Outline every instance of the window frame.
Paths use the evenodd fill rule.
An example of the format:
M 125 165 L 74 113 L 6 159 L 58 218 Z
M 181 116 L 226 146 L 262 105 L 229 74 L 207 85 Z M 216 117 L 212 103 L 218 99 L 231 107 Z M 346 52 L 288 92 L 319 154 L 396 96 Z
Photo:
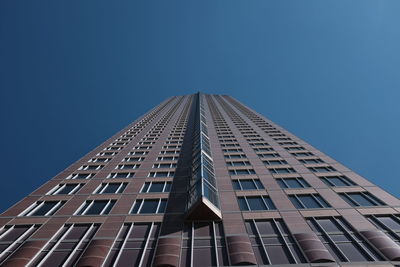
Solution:
M 113 172 L 108 175 L 107 175 L 106 179 L 126 179 L 133 178 L 135 174 L 135 172 Z M 125 174 L 127 176 L 123 177 L 116 177 L 119 176 L 121 174 Z
M 246 231 L 249 237 L 257 240 L 258 246 L 260 246 L 265 258 L 268 263 L 259 263 L 258 262 L 259 266 L 279 264 L 279 265 L 284 264 L 284 265 L 293 264 L 303 264 L 307 262 L 305 255 L 296 242 L 293 236 L 289 233 L 285 233 L 283 228 L 281 229 L 282 225 L 289 231 L 287 226 L 283 219 L 279 218 L 269 218 L 267 219 L 249 219 L 245 220 L 246 227 Z M 287 257 L 289 262 L 290 263 L 272 263 L 270 256 L 266 247 L 273 247 L 278 245 L 284 247 L 286 251 L 285 255 L 289 254 L 291 258 Z M 275 233 L 262 234 L 257 224 L 261 222 L 265 222 L 268 221 L 273 225 L 272 228 Z M 274 241 L 270 244 L 265 243 L 264 239 L 272 238 L 276 238 L 279 240 L 279 244 L 273 243 Z M 255 235 L 248 229 L 247 222 L 249 225 L 249 227 L 255 230 Z M 299 254 L 300 258 L 299 262 L 295 254 Z M 251 243 L 253 250 L 254 250 L 255 244 Z M 288 240 L 292 240 L 292 242 L 288 242 Z
M 168 198 L 140 198 L 136 199 L 131 208 L 129 214 L 134 215 L 140 215 L 145 214 L 143 215 L 152 214 L 164 214 L 166 210 L 166 207 L 168 202 Z M 158 205 L 157 203 L 156 211 L 151 213 L 141 213 L 145 201 L 150 201 L 153 200 L 158 200 Z M 133 211 L 134 210 L 136 205 L 139 201 L 140 202 L 139 207 L 138 207 L 136 212 L 134 214 Z M 160 203 L 165 202 L 164 210 L 163 211 L 159 211 L 162 204 Z
M 274 178 L 278 181 L 277 182 L 282 189 L 288 189 L 305 188 L 309 188 L 312 186 L 302 177 L 289 177 L 285 178 Z M 303 187 L 290 187 L 288 183 L 287 184 L 287 180 L 292 180 L 290 179 L 294 179 Z M 281 185 L 283 184 L 284 186 Z M 285 186 L 287 187 L 284 187 Z
M 149 171 L 148 177 L 157 178 L 163 178 L 174 177 L 175 173 L 175 171 L 151 171 L 150 173 Z M 165 173 L 168 175 L 164 176 L 165 175 L 161 176 L 156 175 L 161 173 Z
M 46 195 L 71 195 L 79 191 L 85 184 L 83 183 L 61 183 L 52 188 Z M 58 192 L 63 190 L 67 185 L 75 185 L 75 188 L 71 190 L 68 194 L 57 194 Z
M 309 194 L 290 194 L 289 197 L 290 200 L 294 206 L 298 209 L 323 209 L 332 208 L 332 207 L 329 202 L 324 199 L 320 194 L 316 193 L 311 193 Z M 311 196 L 315 203 L 317 203 L 320 207 L 315 208 L 313 207 L 307 207 L 300 197 L 303 196 Z M 292 199 L 296 199 L 297 203 L 300 204 L 301 207 L 297 207 L 297 206 Z M 315 196 L 319 196 L 323 201 L 322 202 Z M 324 205 L 327 204 L 326 206 Z
M 347 177 L 343 175 L 337 175 L 333 176 L 323 176 L 319 177 L 325 184 L 331 187 L 345 187 L 358 186 L 357 184 Z M 339 186 L 334 184 L 334 183 L 329 180 L 333 178 L 336 178 L 340 180 L 341 180 L 342 184 L 343 183 L 348 185 L 343 185 Z
M 170 191 L 171 190 L 167 191 L 166 190 L 168 186 L 166 185 L 169 184 L 169 186 L 170 190 L 172 186 L 172 182 L 170 181 L 150 181 L 143 183 L 143 184 L 139 192 L 144 194 L 153 193 L 169 193 Z M 149 191 L 151 187 L 154 183 L 160 184 L 164 184 L 163 187 L 162 191 L 155 191 L 151 192 Z M 142 191 L 145 189 L 146 188 L 146 191 Z M 147 184 L 147 189 L 146 186 Z
M 379 251 L 372 246 L 361 236 L 358 233 L 343 217 L 339 216 L 323 216 L 319 217 L 310 217 L 306 218 L 309 225 L 317 229 L 318 232 L 313 231 L 318 237 L 324 245 L 326 247 L 333 246 L 333 251 L 337 252 L 333 255 L 341 260 L 338 262 L 359 262 L 357 261 L 351 261 L 348 257 L 338 245 L 342 243 L 349 243 L 358 248 L 361 254 L 370 258 L 367 262 L 371 262 L 382 261 L 378 258 L 375 259 L 373 254 L 364 247 L 367 247 L 378 256 L 383 258 Z M 326 231 L 318 221 L 319 220 L 325 219 L 334 220 L 334 225 L 341 231 Z M 332 236 L 338 235 L 342 234 L 350 240 L 344 241 L 336 241 L 332 239 Z M 357 238 L 354 237 L 356 234 Z M 339 255 L 336 254 L 339 253 Z
M 232 182 L 234 190 L 244 191 L 255 190 L 265 190 L 265 188 L 260 179 L 256 178 L 250 178 L 248 179 L 236 179 L 232 180 Z M 241 183 L 243 181 L 252 181 L 254 186 L 255 186 L 255 189 L 243 189 L 243 187 Z M 236 189 L 235 183 L 237 183 L 237 184 L 239 188 L 240 189 Z M 261 185 L 262 187 L 259 186 Z M 259 182 L 256 182 L 257 181 Z
M 242 212 L 247 211 L 253 211 L 257 212 L 262 211 L 272 211 L 277 210 L 276 205 L 275 205 L 269 195 L 260 195 L 258 196 L 240 196 L 237 198 L 239 203 L 239 207 Z M 263 202 L 266 209 L 256 209 L 252 210 L 249 203 L 248 198 L 260 198 Z M 244 199 L 245 204 L 246 202 L 247 209 L 245 209 L 243 210 L 241 205 L 240 203 L 240 199 Z M 269 207 L 269 205 L 265 199 L 270 199 L 268 200 L 272 203 L 272 207 Z
M 338 194 L 342 197 L 342 199 L 347 203 L 353 207 L 372 207 L 383 206 L 387 206 L 387 204 L 375 196 L 371 193 L 367 191 L 364 191 L 360 192 L 342 192 Z M 348 195 L 354 195 L 357 194 L 361 195 L 365 199 L 371 202 L 372 202 L 373 205 L 362 205 Z M 353 203 L 354 205 L 350 204 Z
M 114 182 L 107 182 L 105 183 L 101 183 L 95 190 L 93 194 L 118 194 L 122 193 L 125 189 L 127 187 L 128 183 L 126 183 L 120 182 L 122 183 Z M 104 193 L 104 191 L 112 184 L 119 184 L 119 186 L 115 192 L 111 193 Z
M 19 217 L 23 216 L 28 217 L 33 217 L 46 216 L 50 216 L 56 213 L 66 202 L 67 201 L 57 200 L 45 200 L 43 201 L 37 201 L 32 204 L 26 209 L 17 216 Z M 40 209 L 46 202 L 52 202 L 57 203 L 43 215 L 31 215 Z
M 93 199 L 89 200 L 85 200 L 81 206 L 76 210 L 73 215 L 78 216 L 93 216 L 106 215 L 110 213 L 116 202 L 116 200 L 114 199 Z M 86 214 L 87 211 L 94 205 L 96 201 L 98 202 L 103 201 L 107 201 L 107 203 L 103 208 L 99 214 Z M 110 205 L 112 205 L 111 206 L 110 210 L 106 213 L 105 213 Z M 88 203 L 89 203 L 86 207 L 84 206 Z

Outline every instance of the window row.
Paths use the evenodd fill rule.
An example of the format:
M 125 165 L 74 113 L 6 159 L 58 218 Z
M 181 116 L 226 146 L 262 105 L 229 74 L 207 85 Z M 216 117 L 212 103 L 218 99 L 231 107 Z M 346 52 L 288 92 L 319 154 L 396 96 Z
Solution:
M 288 196 L 290 200 L 297 209 L 309 209 L 330 208 L 331 206 L 327 201 L 315 192 L 314 194 L 291 194 Z M 276 208 L 269 196 L 242 196 L 238 198 L 239 207 L 242 211 L 275 210 Z M 73 215 L 104 215 L 109 213 L 115 204 L 117 200 L 87 200 Z M 66 201 L 37 201 L 20 214 L 20 216 L 51 216 L 64 205 Z M 340 193 L 339 195 L 351 205 L 364 207 L 385 205 L 386 204 L 368 192 L 353 192 L 351 193 Z M 134 204 L 131 212 L 132 214 L 151 213 L 163 213 L 165 210 L 167 199 L 137 199 Z M 233 185 L 236 190 L 259 190 L 264 188 L 258 179 L 249 179 L 245 180 L 237 180 L 233 181 Z M 169 192 L 172 184 L 168 182 L 146 182 L 141 189 L 141 193 L 158 192 Z M 100 194 L 106 193 L 118 192 L 127 186 L 122 182 L 121 184 L 103 184 L 95 191 Z
M 104 215 L 109 214 L 116 202 L 116 200 L 87 200 L 78 208 L 74 215 Z M 65 201 L 37 201 L 18 216 L 50 216 L 56 213 L 65 203 Z M 167 199 L 137 199 L 134 204 L 130 212 L 132 214 L 162 213 L 164 212 L 166 207 Z M 151 184 L 150 187 L 145 187 L 148 193 L 152 185 Z M 165 184 L 161 190 L 167 190 Z
M 84 180 L 92 178 L 95 174 L 96 173 L 74 173 L 69 176 L 65 179 L 80 180 Z M 109 178 L 131 178 L 136 174 L 133 172 L 112 172 L 106 177 Z M 147 177 L 173 177 L 175 172 L 171 171 L 158 171 L 154 172 L 150 172 Z M 137 164 L 123 164 L 125 165 L 120 165 L 116 168 L 123 170 L 135 169 L 139 167 L 141 165 Z M 176 163 L 169 163 L 167 164 L 154 164 L 153 168 L 176 168 Z

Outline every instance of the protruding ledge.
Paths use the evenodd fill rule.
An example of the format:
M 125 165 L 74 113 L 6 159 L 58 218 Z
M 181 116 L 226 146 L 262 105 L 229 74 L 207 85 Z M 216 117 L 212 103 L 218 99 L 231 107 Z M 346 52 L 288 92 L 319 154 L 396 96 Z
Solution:
M 360 231 L 360 234 L 364 237 L 374 246 L 386 257 L 390 260 L 393 261 L 399 261 L 400 259 L 400 246 L 397 244 L 383 232 L 379 230 L 368 230 L 364 231 Z
M 255 265 L 257 264 L 255 256 L 249 239 L 248 236 L 227 236 L 227 245 L 228 247 L 230 260 L 232 265 Z
M 154 259 L 154 267 L 178 267 L 179 265 L 179 261 L 181 246 L 181 238 L 177 237 L 166 237 L 164 238 L 160 237 L 158 243 Z
M 298 233 L 293 235 L 296 240 L 310 262 L 312 263 L 335 262 L 334 258 L 333 257 L 326 248 L 315 233 Z
M 202 197 L 198 199 L 196 203 L 192 205 L 191 209 L 188 211 L 186 219 L 189 220 L 220 220 L 222 219 L 222 215 L 220 210 L 213 205 L 207 198 L 203 197 Z

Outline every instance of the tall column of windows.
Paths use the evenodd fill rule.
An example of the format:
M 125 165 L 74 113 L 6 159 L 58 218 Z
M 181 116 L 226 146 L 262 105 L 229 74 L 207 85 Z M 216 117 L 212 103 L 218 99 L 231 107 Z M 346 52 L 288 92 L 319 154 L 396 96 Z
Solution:
M 211 153 L 204 103 L 204 97 L 199 93 L 197 96 L 195 124 L 195 129 L 193 138 L 192 155 L 192 171 L 188 193 L 188 199 L 187 208 L 188 212 L 187 216 L 197 216 L 201 209 L 209 209 L 208 213 L 203 211 L 207 216 L 212 216 L 211 214 L 220 219 L 221 217 L 220 205 L 216 179 L 214 171 L 214 165 Z
M 69 175 L 66 179 L 88 179 L 92 178 L 102 169 L 118 154 L 142 131 L 165 109 L 170 105 L 175 102 L 180 100 L 177 98 L 172 98 L 162 105 L 156 108 L 144 117 L 129 128 L 112 142 L 110 143 L 93 157 L 87 160 L 87 163 L 79 167 L 76 171 Z
M 233 177 L 242 177 L 238 181 L 234 180 L 234 185 L 240 184 L 240 187 L 235 187 L 236 190 L 260 190 L 260 195 L 255 195 L 252 193 L 247 197 L 245 192 L 243 196 L 238 197 L 239 205 L 242 211 L 276 210 L 276 208 L 272 200 L 266 193 L 265 188 L 261 181 L 258 178 L 254 169 L 251 165 L 250 161 L 241 159 L 237 159 L 236 161 L 228 161 L 226 159 L 230 175 Z M 243 136 L 250 146 L 255 152 L 274 151 L 265 140 L 259 135 L 233 110 L 222 101 L 220 97 L 216 96 L 216 100 L 229 117 L 238 130 Z M 241 147 L 235 138 L 234 146 Z M 228 166 L 236 166 L 233 168 Z M 225 144 L 223 141 L 222 146 Z
M 83 162 L 85 158 L 72 166 L 77 166 L 75 171 L 68 175 L 64 181 L 52 189 L 48 191 L 48 195 L 54 195 L 58 196 L 67 195 L 73 195 L 79 193 L 87 182 L 88 182 L 98 174 L 98 177 L 107 176 L 96 180 L 112 178 L 132 178 L 134 174 L 131 169 L 136 169 L 140 166 L 140 162 L 144 160 L 144 156 L 132 155 L 126 158 L 121 154 L 128 153 L 128 149 L 133 146 L 132 141 L 157 118 L 161 121 L 160 116 L 166 116 L 160 113 L 163 109 L 173 109 L 180 104 L 181 98 L 173 98 L 157 108 L 125 131 L 107 145 L 101 145 L 97 150 L 96 156 L 86 157 L 87 164 L 77 165 L 79 162 Z M 31 243 L 35 243 L 35 248 L 38 252 L 29 256 L 24 256 L 24 261 L 28 261 L 30 256 L 35 256 L 35 265 L 46 264 L 50 262 L 62 261 L 66 262 L 76 262 L 84 248 L 85 244 L 90 243 L 94 233 L 93 232 L 73 246 L 69 239 L 65 239 L 69 242 L 62 242 L 58 239 L 64 237 L 54 236 L 51 240 L 59 240 L 55 242 L 51 241 L 47 245 L 40 249 L 44 241 L 27 240 L 23 243 L 29 247 Z M 60 214 L 71 214 L 72 208 L 76 211 L 76 215 L 83 216 L 103 215 L 108 214 L 116 203 L 119 196 L 103 199 L 98 197 L 92 200 L 88 199 L 81 208 L 77 202 L 78 208 L 72 206 Z M 30 207 L 20 214 L 23 216 L 48 216 L 69 203 L 64 197 L 61 201 L 57 201 L 53 198 L 47 202 L 45 195 L 43 201 L 37 201 Z M 113 183 L 102 183 L 91 192 L 94 194 L 99 194 L 104 196 L 122 194 L 128 184 L 115 179 Z M 18 252 L 2 258 L 8 263 L 16 260 L 20 260 Z M 41 234 L 42 237 L 49 236 L 53 231 L 47 230 L 45 234 Z M 67 252 L 64 247 L 71 243 L 72 250 Z M 61 258 L 68 253 L 70 255 L 75 255 L 74 258 Z M 44 254 L 49 255 L 39 261 L 40 254 Z M 115 166 L 115 172 L 108 166 L 109 163 L 113 163 L 110 166 Z M 119 160 L 120 158 L 124 160 L 119 164 L 114 160 Z M 55 245 L 51 248 L 48 247 L 54 243 Z M 16 245 L 18 240 L 13 241 Z M 60 180 L 56 176 L 55 180 Z M 64 220 L 68 220 L 67 215 Z M 99 225 L 95 225 L 96 230 Z M 51 229 L 56 229 L 53 225 Z M 74 182 L 78 179 L 79 183 Z M 77 198 L 82 199 L 81 195 Z M 42 227 L 46 228 L 46 224 Z
M 223 219 L 223 225 L 226 232 L 226 239 L 229 257 L 228 258 L 230 265 L 252 265 L 257 263 L 249 238 L 246 231 L 242 215 L 239 211 L 244 207 L 240 206 L 240 198 L 236 197 L 237 193 L 231 190 L 245 190 L 253 186 L 260 189 L 264 187 L 252 172 L 251 166 L 248 162 L 247 157 L 243 150 L 238 143 L 236 138 L 211 96 L 207 96 L 207 101 L 209 109 L 209 113 L 214 126 L 211 130 L 211 134 L 219 140 L 213 140 L 213 152 L 217 155 L 219 162 L 225 161 L 227 169 L 221 165 L 217 166 L 222 190 L 221 193 Z M 236 206 L 233 202 L 237 198 L 238 202 Z M 265 200 L 260 196 L 263 202 Z M 268 197 L 264 196 L 267 201 Z M 231 182 L 231 186 L 228 184 Z
M 169 197 L 162 223 L 161 228 L 160 236 L 157 243 L 157 247 L 152 266 L 179 266 L 179 260 L 181 253 L 182 242 L 183 220 L 186 210 L 186 200 L 190 163 L 191 137 L 193 130 L 192 123 L 193 113 L 192 113 L 195 96 L 191 96 L 166 139 L 164 146 L 159 153 L 155 155 L 155 159 L 153 167 L 152 180 L 146 180 L 153 182 L 158 183 L 158 189 L 162 186 L 161 182 L 171 182 Z M 161 177 L 171 175 L 170 169 L 164 174 L 159 171 L 160 164 L 169 164 L 169 167 L 172 167 L 173 177 Z

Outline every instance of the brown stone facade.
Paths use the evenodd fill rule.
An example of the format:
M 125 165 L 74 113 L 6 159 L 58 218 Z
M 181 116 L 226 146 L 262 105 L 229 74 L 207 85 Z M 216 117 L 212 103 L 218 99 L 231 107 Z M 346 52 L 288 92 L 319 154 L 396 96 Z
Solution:
M 167 266 L 184 267 L 300 264 L 304 266 L 387 266 L 400 265 L 400 200 L 396 198 L 276 124 L 233 98 L 225 95 L 198 94 L 171 97 L 120 131 L 0 215 L 0 266 Z M 197 191 L 202 197 L 194 213 L 188 214 L 188 198 L 197 196 L 190 196 L 191 180 L 200 167 L 215 176 L 219 205 L 213 206 L 210 192 L 205 189 Z M 210 152 L 197 151 L 194 143 L 197 132 L 196 122 L 206 125 L 206 134 L 200 135 L 210 145 Z M 211 181 L 207 173 L 203 171 L 199 174 L 206 184 Z M 196 158 L 199 153 L 204 157 L 200 161 Z M 199 113 L 199 102 L 203 110 Z

